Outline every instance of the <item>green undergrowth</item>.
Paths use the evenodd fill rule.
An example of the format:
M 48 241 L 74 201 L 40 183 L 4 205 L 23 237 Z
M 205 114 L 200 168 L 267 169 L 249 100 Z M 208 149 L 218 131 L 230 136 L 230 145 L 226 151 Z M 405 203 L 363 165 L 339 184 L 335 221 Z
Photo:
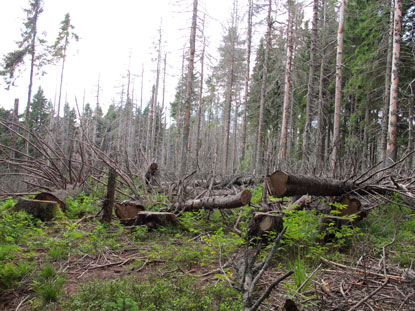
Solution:
M 116 279 L 103 282 L 95 281 L 82 285 L 78 293 L 66 300 L 63 304 L 63 310 L 78 311 L 114 311 L 118 310 L 133 311 L 160 311 L 167 310 L 171 311 L 202 310 L 233 310 L 237 311 L 241 310 L 241 296 L 237 291 L 221 281 L 206 285 L 201 284 L 199 279 L 184 275 L 177 275 L 173 278 L 170 278 L 158 275 L 151 275 L 148 279 L 144 281 L 133 278 Z
M 77 199 L 69 199 L 64 222 L 42 222 L 23 212 L 15 212 L 12 208 L 16 201 L 10 199 L 0 203 L 0 299 L 2 293 L 24 291 L 29 295 L 29 302 L 33 310 L 154 310 L 241 310 L 241 297 L 239 292 L 229 285 L 229 281 L 237 285 L 235 265 L 230 265 L 219 270 L 206 279 L 203 274 L 216 269 L 233 258 L 239 258 L 248 245 L 246 234 L 239 235 L 234 232 L 235 221 L 240 216 L 239 231 L 246 232 L 250 217 L 256 210 L 254 206 L 247 206 L 230 211 L 203 211 L 182 213 L 179 217 L 180 226 L 151 229 L 145 226 L 126 228 L 117 221 L 105 225 L 93 217 L 83 221 L 78 220 L 84 216 L 97 214 L 100 207 L 96 196 L 83 195 Z M 395 242 L 388 246 L 388 260 L 406 267 L 410 266 L 415 256 L 415 214 L 413 210 L 400 206 L 400 197 L 395 197 L 395 204 L 389 203 L 372 211 L 367 218 L 357 224 L 338 226 L 333 222 L 327 222 L 322 226 L 322 216 L 313 210 L 286 210 L 284 220 L 286 231 L 271 265 L 274 270 L 294 271 L 290 281 L 283 286 L 286 295 L 293 295 L 320 262 L 321 257 L 339 261 L 348 260 L 352 257 L 373 250 L 375 256 L 381 256 L 382 247 L 390 243 L 397 232 Z M 78 288 L 69 295 L 64 294 L 69 279 L 78 277 L 60 271 L 68 263 L 86 258 L 90 261 L 106 258 L 118 253 L 121 259 L 130 254 L 136 254 L 127 264 L 120 266 L 131 276 L 118 279 L 99 279 L 87 282 L 76 279 Z M 269 232 L 257 260 L 265 259 L 271 248 L 277 234 Z M 263 187 L 252 190 L 255 202 L 261 202 Z M 160 196 L 155 210 L 166 204 L 167 198 Z M 310 290 L 312 279 L 302 287 L 302 291 Z M 115 255 L 110 261 L 119 260 Z

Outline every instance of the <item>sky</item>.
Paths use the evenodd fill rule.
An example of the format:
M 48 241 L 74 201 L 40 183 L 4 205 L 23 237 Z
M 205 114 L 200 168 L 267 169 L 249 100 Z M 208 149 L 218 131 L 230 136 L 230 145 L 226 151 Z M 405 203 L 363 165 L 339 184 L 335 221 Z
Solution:
M 126 75 L 129 69 L 133 79 L 133 87 L 136 99 L 140 96 L 142 67 L 144 63 L 144 105 L 151 99 L 151 86 L 155 80 L 156 63 L 154 59 L 157 55 L 155 44 L 158 39 L 158 29 L 162 28 L 163 53 L 167 53 L 166 103 L 172 102 L 180 71 L 184 44 L 188 44 L 190 31 L 192 0 L 120 0 L 115 1 L 103 0 L 44 0 L 44 10 L 40 17 L 38 26 L 41 32 L 45 32 L 49 45 L 54 42 L 65 14 L 70 13 L 72 23 L 75 27 L 74 32 L 80 36 L 79 42 L 72 42 L 69 48 L 67 60 L 65 66 L 63 90 L 62 97 L 73 107 L 76 99 L 79 104 L 88 103 L 95 108 L 98 79 L 100 86 L 100 102 L 105 112 L 112 101 L 119 102 L 122 85 L 126 83 Z M 1 9 L 0 14 L 0 58 L 17 48 L 16 41 L 20 40 L 26 14 L 22 10 L 29 7 L 29 0 L 0 0 Z M 206 27 L 210 52 L 214 54 L 222 38 L 224 26 L 229 18 L 232 8 L 232 0 L 199 0 L 200 16 L 205 12 L 208 14 Z M 24 111 L 27 100 L 27 91 L 29 80 L 29 70 L 27 68 L 17 80 L 17 86 L 7 91 L 5 82 L 0 77 L 0 107 L 12 109 L 15 97 L 20 99 L 19 114 Z M 44 66 L 47 75 L 35 77 L 33 93 L 41 86 L 47 98 L 54 102 L 56 101 L 61 64 Z M 25 61 L 29 65 L 29 57 Z

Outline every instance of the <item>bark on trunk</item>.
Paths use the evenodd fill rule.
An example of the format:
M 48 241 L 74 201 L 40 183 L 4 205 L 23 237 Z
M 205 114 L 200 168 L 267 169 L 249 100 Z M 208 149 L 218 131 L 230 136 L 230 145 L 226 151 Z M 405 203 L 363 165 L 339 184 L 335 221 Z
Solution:
M 266 41 L 264 61 L 262 73 L 261 89 L 260 93 L 259 114 L 259 121 L 258 125 L 256 157 L 256 163 L 255 167 L 257 176 L 261 174 L 264 158 L 263 160 L 264 153 L 264 113 L 266 86 L 268 71 L 269 55 L 271 47 L 271 35 L 272 25 L 271 16 L 272 4 L 271 0 L 269 0 L 268 7 L 267 26 Z
M 284 161 L 286 159 L 287 149 L 287 129 L 288 117 L 290 101 L 291 73 L 292 58 L 293 50 L 293 37 L 293 23 L 292 0 L 287 1 L 289 5 L 288 14 L 288 27 L 286 59 L 285 78 L 284 100 L 283 104 L 281 132 L 280 143 L 280 153 L 279 158 Z
M 115 192 L 116 184 L 116 179 L 117 175 L 115 170 L 111 168 L 110 167 L 109 174 L 107 188 L 107 195 L 105 201 L 104 199 L 103 208 L 103 212 L 102 221 L 107 222 L 111 222 L 114 203 Z
M 345 8 L 346 4 L 346 0 L 341 0 L 338 32 L 337 43 L 336 71 L 336 80 L 335 103 L 334 121 L 333 126 L 334 126 L 333 139 L 333 147 L 331 165 L 332 163 L 332 175 L 335 176 L 338 168 L 338 161 L 340 145 L 340 115 L 342 95 L 342 60 L 343 48 L 344 30 Z
M 391 78 L 390 100 L 389 113 L 388 138 L 387 155 L 386 163 L 390 164 L 396 161 L 397 155 L 397 133 L 398 111 L 398 98 L 399 72 L 400 46 L 401 35 L 402 21 L 402 0 L 395 0 L 394 26 L 393 47 Z
M 193 77 L 194 65 L 195 49 L 196 33 L 198 5 L 198 0 L 193 0 L 193 12 L 191 32 L 190 39 L 189 58 L 188 63 L 188 69 L 186 86 L 185 105 L 185 111 L 183 129 L 183 136 L 181 150 L 180 161 L 180 178 L 183 178 L 186 172 L 187 166 L 187 160 L 188 146 L 190 127 L 191 96 L 193 88 Z
M 313 101 L 314 92 L 315 70 L 315 56 L 316 52 L 317 30 L 318 4 L 319 0 L 314 0 L 313 5 L 312 35 L 311 41 L 310 56 L 310 67 L 308 83 L 308 87 L 306 101 L 306 118 L 304 127 L 303 138 L 303 144 L 302 167 L 304 171 L 308 163 L 309 153 L 309 144 L 311 128 L 311 120 Z
M 187 201 L 183 203 L 176 203 L 172 206 L 172 210 L 192 211 L 196 211 L 202 209 L 212 210 L 213 209 L 228 209 L 237 208 L 249 204 L 251 200 L 252 194 L 249 190 L 246 189 L 241 192 L 235 195 L 221 196 L 209 197 L 200 199 L 192 200 Z
M 239 162 L 242 163 L 245 159 L 246 148 L 247 126 L 247 122 L 246 117 L 247 119 L 248 99 L 249 86 L 250 74 L 250 63 L 251 53 L 252 31 L 252 27 L 253 5 L 253 0 L 249 0 L 248 17 L 247 43 L 247 66 L 245 80 L 245 85 L 244 104 L 242 132 L 241 153 L 241 157 Z
M 56 201 L 33 200 L 26 199 L 23 198 L 15 205 L 14 209 L 18 211 L 22 210 L 43 221 L 49 221 L 56 217 L 59 212 L 59 205 Z
M 276 171 L 267 178 L 269 178 L 268 185 L 269 183 L 270 194 L 277 197 L 281 197 L 301 195 L 310 194 L 308 195 L 327 196 L 339 196 L 351 192 L 355 192 L 364 195 L 371 193 L 377 193 L 384 194 L 388 192 L 387 190 L 373 185 L 358 185 L 352 182 L 345 182 L 337 180 L 332 180 L 308 176 L 298 175 L 289 175 L 288 173 L 281 171 Z
M 390 0 L 390 9 L 389 30 L 388 35 L 387 58 L 386 63 L 385 82 L 385 86 L 384 95 L 383 99 L 384 105 L 382 113 L 382 125 L 381 148 L 381 159 L 386 165 L 385 158 L 386 160 L 387 141 L 389 114 L 390 87 L 391 79 L 392 54 L 393 40 L 394 18 L 394 0 Z

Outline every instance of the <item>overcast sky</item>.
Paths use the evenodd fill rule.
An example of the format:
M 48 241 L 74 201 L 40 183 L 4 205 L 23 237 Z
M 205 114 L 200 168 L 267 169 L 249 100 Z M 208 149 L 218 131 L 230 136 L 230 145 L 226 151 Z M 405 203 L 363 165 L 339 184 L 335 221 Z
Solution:
M 118 100 L 122 83 L 128 69 L 135 75 L 134 87 L 136 96 L 140 93 L 141 69 L 143 62 L 145 70 L 144 76 L 145 84 L 144 93 L 145 103 L 150 98 L 151 86 L 154 82 L 156 63 L 150 59 L 156 57 L 155 43 L 158 38 L 158 31 L 162 20 L 162 26 L 168 65 L 167 72 L 167 93 L 166 104 L 172 100 L 177 82 L 177 76 L 180 71 L 183 45 L 188 42 L 191 18 L 192 0 L 119 0 L 115 1 L 103 0 L 44 0 L 44 10 L 39 21 L 39 29 L 46 32 L 49 44 L 54 42 L 65 14 L 69 12 L 76 32 L 80 37 L 80 41 L 71 43 L 65 69 L 63 96 L 72 106 L 76 98 L 81 104 L 85 94 L 85 101 L 94 107 L 98 78 L 101 86 L 100 100 L 105 110 L 113 99 Z M 25 17 L 24 8 L 28 8 L 29 0 L 0 0 L 1 5 L 0 16 L 0 57 L 17 48 L 16 41 L 20 40 L 21 31 Z M 232 0 L 199 0 L 199 8 L 209 14 L 206 28 L 209 39 L 209 48 L 213 54 L 218 46 L 223 34 L 223 26 L 229 18 L 232 8 Z M 24 111 L 27 100 L 27 91 L 29 71 L 27 69 L 17 81 L 18 86 L 6 91 L 3 78 L 0 82 L 0 106 L 9 109 L 13 107 L 14 98 L 20 98 L 20 114 Z M 36 78 L 33 89 L 34 94 L 40 85 L 45 91 L 47 98 L 54 101 L 59 83 L 60 66 L 45 66 L 46 76 Z M 29 58 L 25 61 L 29 65 Z

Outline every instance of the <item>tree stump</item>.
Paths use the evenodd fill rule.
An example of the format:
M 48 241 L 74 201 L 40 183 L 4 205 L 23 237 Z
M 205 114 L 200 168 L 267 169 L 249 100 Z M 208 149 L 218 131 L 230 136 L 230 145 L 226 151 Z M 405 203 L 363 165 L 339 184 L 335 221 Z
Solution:
M 282 215 L 278 214 L 272 214 L 260 212 L 256 212 L 250 220 L 247 231 L 247 235 L 248 239 L 256 237 L 262 237 L 265 232 L 269 231 L 279 233 L 283 230 L 283 219 Z
M 122 220 L 131 218 L 135 218 L 139 212 L 145 211 L 145 207 L 139 202 L 135 201 L 129 201 L 127 200 L 120 203 L 115 203 L 114 208 L 115 206 L 115 212 L 116 216 L 120 218 Z
M 39 219 L 43 221 L 49 221 L 53 219 L 57 216 L 62 213 L 58 202 L 53 201 L 37 200 L 32 200 L 21 198 L 18 202 L 13 208 L 17 211 L 25 211 L 30 214 L 34 217 Z
M 36 200 L 49 201 L 53 201 L 58 203 L 62 211 L 66 211 L 66 204 L 65 202 L 66 198 L 71 197 L 75 198 L 76 197 L 82 192 L 82 188 L 80 187 L 70 188 L 66 189 L 62 189 L 50 192 L 42 192 L 36 195 L 34 199 Z

